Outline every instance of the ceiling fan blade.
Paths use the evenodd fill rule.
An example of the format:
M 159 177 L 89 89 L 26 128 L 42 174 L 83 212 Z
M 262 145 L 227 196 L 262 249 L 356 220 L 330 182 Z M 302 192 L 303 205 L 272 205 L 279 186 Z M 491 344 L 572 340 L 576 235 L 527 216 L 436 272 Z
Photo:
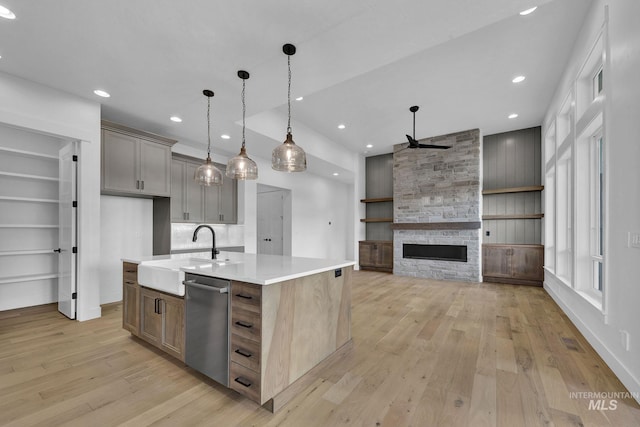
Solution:
M 409 148 L 417 148 L 419 144 L 418 143 L 413 137 L 407 134 L 406 135 L 407 139 L 409 143 Z
M 448 149 L 452 147 L 448 146 L 436 145 L 428 144 L 418 144 L 418 147 L 421 148 L 440 149 Z

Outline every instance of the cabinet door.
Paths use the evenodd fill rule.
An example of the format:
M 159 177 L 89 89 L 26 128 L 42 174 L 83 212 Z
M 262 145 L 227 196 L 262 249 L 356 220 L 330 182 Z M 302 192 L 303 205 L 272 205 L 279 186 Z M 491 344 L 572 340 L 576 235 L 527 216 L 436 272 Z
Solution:
M 145 288 L 141 288 L 140 295 L 140 337 L 157 346 L 160 346 L 162 329 L 161 316 L 158 312 L 158 306 L 160 303 L 160 294 Z
M 543 261 L 544 251 L 542 246 L 538 247 L 518 246 L 516 245 L 512 247 L 512 258 L 511 262 L 512 272 L 512 277 L 524 280 L 544 281 Z
M 393 242 L 385 243 L 387 242 L 378 244 L 378 266 L 382 268 L 393 268 Z
M 377 251 L 374 248 L 374 244 L 367 242 L 359 242 L 359 262 L 360 266 L 375 266 L 376 264 Z
M 186 163 L 183 161 L 173 159 L 171 163 L 171 197 L 170 201 L 171 211 L 171 222 L 182 222 L 186 220 L 184 208 L 185 199 L 184 188 L 184 182 Z
M 132 285 L 128 283 L 130 281 L 125 281 L 123 288 L 123 328 L 129 331 L 134 335 L 138 335 L 139 323 L 139 286 L 134 281 Z
M 184 342 L 185 336 L 184 329 L 185 325 L 184 318 L 184 300 L 178 298 L 174 298 L 163 294 L 161 298 L 160 308 L 162 324 L 160 347 L 165 351 L 184 361 Z
M 139 176 L 141 181 L 140 186 L 141 192 L 150 195 L 167 197 L 171 195 L 171 178 L 170 174 L 171 166 L 171 147 L 157 143 L 140 139 L 139 144 L 140 161 L 139 163 L 140 171 Z
M 484 246 L 482 251 L 483 253 L 482 271 L 484 276 L 491 277 L 503 277 L 508 278 L 512 277 L 511 268 L 511 247 L 503 246 Z
M 225 177 L 223 184 L 220 188 L 219 199 L 219 213 L 220 217 L 219 222 L 223 224 L 233 224 L 237 223 L 237 180 Z
M 204 188 L 204 223 L 210 223 L 217 224 L 221 222 L 220 219 L 219 207 L 220 201 L 220 186 L 209 186 Z M 223 183 L 227 181 L 226 176 L 223 180 Z
M 204 209 L 203 202 L 203 193 L 202 186 L 194 180 L 195 172 L 199 165 L 187 162 L 186 164 L 184 180 L 185 185 L 184 186 L 185 191 L 184 195 L 185 205 L 184 209 L 187 215 L 187 222 L 203 222 L 203 213 Z
M 106 191 L 129 192 L 137 193 L 140 179 L 138 175 L 138 142 L 137 138 L 103 129 L 102 134 L 102 190 Z

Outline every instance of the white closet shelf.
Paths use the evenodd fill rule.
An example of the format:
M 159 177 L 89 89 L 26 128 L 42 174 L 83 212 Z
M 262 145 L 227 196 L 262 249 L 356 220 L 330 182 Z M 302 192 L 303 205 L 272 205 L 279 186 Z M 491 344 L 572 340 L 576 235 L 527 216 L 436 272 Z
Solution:
M 50 203 L 59 203 L 59 200 L 55 199 L 33 198 L 18 197 L 8 196 L 0 196 L 0 200 L 16 201 L 27 202 Z
M 27 275 L 7 277 L 0 277 L 0 284 L 37 281 L 38 280 L 42 280 L 58 278 L 58 274 L 52 274 Z
M 0 228 L 43 228 L 47 229 L 52 228 L 59 228 L 59 225 L 34 224 L 0 224 Z
M 0 151 L 10 152 L 12 153 L 35 157 L 44 158 L 54 160 L 59 160 L 58 156 L 35 152 L 17 149 L 6 147 L 0 147 Z
M 54 254 L 53 249 L 38 249 L 34 250 L 26 250 L 4 251 L 0 251 L 0 256 L 6 256 L 25 255 L 48 254 Z
M 41 176 L 37 175 L 27 174 L 16 173 L 10 172 L 0 171 L 0 175 L 16 177 L 18 178 L 31 179 L 50 181 L 59 181 L 59 179 L 57 178 Z

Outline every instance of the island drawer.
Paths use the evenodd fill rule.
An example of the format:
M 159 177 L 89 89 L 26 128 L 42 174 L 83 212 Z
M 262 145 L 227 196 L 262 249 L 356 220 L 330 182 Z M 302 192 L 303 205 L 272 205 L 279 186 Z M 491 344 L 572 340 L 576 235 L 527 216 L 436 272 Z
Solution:
M 257 341 L 261 341 L 261 315 L 257 313 L 240 308 L 236 306 L 232 306 L 232 312 L 231 333 L 246 338 Z
M 133 285 L 137 283 L 137 273 L 138 265 L 134 263 L 130 263 L 124 262 L 123 265 L 123 281 L 128 284 Z
M 261 287 L 257 285 L 241 282 L 234 282 L 232 284 L 231 302 L 234 307 L 239 307 L 251 311 L 259 313 L 261 310 Z
M 229 379 L 231 388 L 235 390 L 254 401 L 260 403 L 260 392 L 261 388 L 260 381 L 260 374 L 232 361 L 230 364 L 230 374 Z
M 232 362 L 235 362 L 254 371 L 260 372 L 261 347 L 259 342 L 245 338 L 235 334 L 232 334 L 231 341 L 231 349 L 230 353 Z

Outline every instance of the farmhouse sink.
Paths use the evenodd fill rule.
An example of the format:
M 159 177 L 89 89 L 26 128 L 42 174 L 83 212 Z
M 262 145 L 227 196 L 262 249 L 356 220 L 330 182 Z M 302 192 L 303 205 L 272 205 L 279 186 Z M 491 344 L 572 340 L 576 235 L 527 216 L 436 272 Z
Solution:
M 138 267 L 138 283 L 143 286 L 180 296 L 184 296 L 185 292 L 185 288 L 183 284 L 185 277 L 185 272 L 180 269 L 189 269 L 206 268 L 214 266 L 221 266 L 232 263 L 238 263 L 225 259 L 185 258 L 172 259 L 148 261 L 141 262 Z

